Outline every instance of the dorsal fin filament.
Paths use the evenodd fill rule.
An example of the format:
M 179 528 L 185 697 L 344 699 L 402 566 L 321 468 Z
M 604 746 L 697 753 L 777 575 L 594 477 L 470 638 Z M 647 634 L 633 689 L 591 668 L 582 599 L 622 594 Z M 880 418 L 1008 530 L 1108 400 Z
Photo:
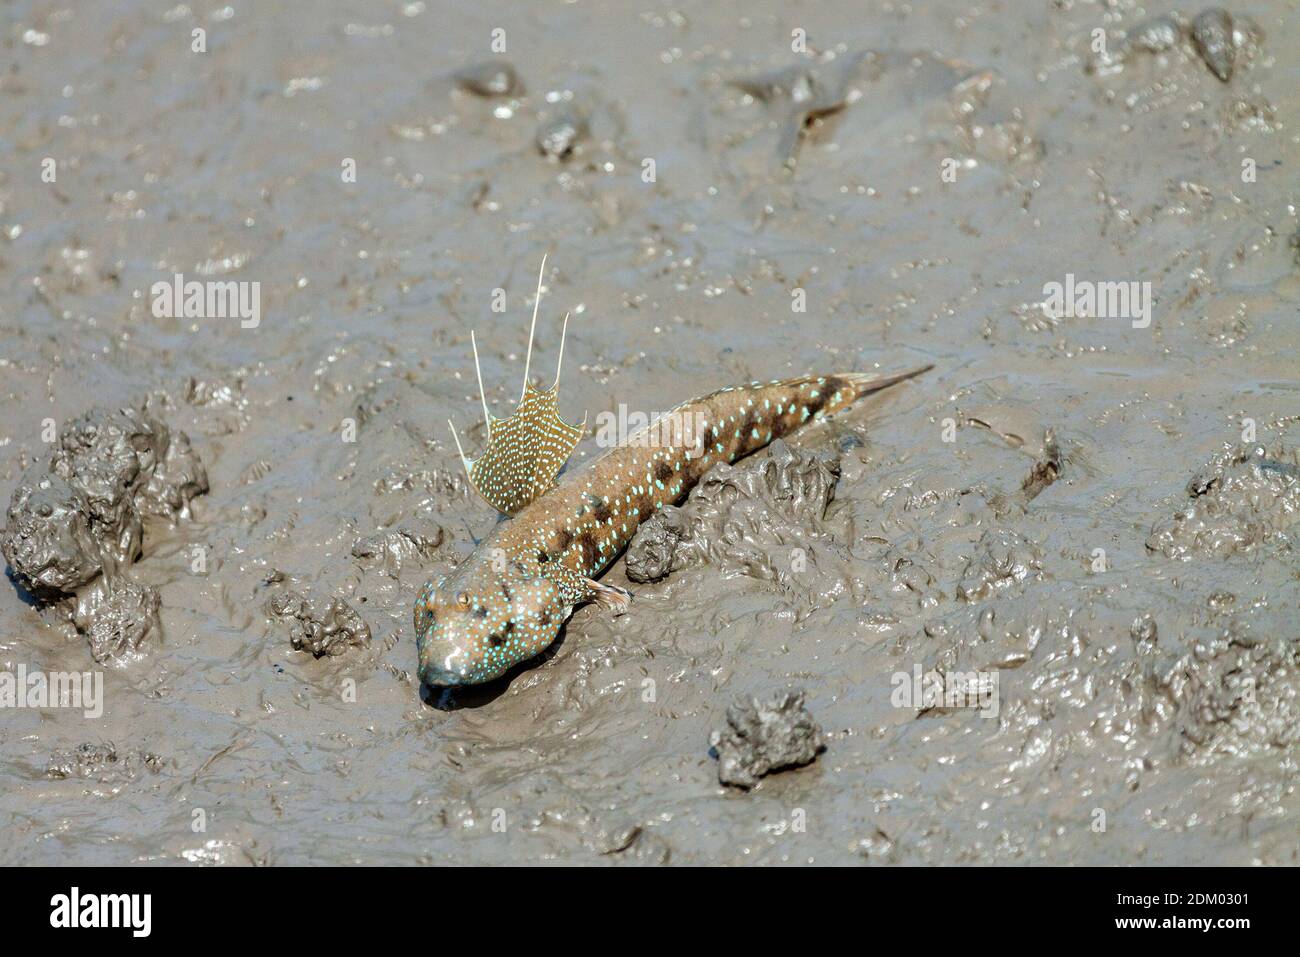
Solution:
M 544 253 L 539 273 L 537 287 L 530 329 L 523 380 L 523 387 L 521 391 L 520 402 L 522 402 L 528 387 L 531 356 L 538 313 L 541 299 L 546 258 Z
M 545 261 L 543 257 L 534 307 L 521 396 L 513 414 L 505 419 L 494 418 L 487 406 L 475 336 L 470 333 L 488 437 L 488 449 L 477 459 L 469 459 L 464 453 L 453 424 L 451 432 L 471 483 L 483 498 L 499 511 L 511 516 L 555 485 L 555 479 L 586 430 L 586 415 L 579 426 L 567 424 L 558 413 L 558 389 L 569 315 L 565 316 L 554 385 L 544 391 L 531 387 L 528 376 L 536 324 L 543 284 Z

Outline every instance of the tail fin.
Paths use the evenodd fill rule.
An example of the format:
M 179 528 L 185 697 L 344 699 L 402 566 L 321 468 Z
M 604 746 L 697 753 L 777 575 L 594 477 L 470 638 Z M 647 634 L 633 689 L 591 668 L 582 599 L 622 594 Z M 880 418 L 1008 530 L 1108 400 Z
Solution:
M 905 372 L 882 376 L 871 373 L 853 373 L 840 374 L 835 377 L 850 383 L 854 390 L 856 399 L 920 375 L 934 368 L 935 364 L 931 363 Z

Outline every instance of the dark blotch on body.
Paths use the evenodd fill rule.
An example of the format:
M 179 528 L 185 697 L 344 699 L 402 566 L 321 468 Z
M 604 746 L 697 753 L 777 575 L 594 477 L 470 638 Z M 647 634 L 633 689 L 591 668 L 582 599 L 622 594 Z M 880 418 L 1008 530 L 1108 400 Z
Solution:
M 594 565 L 598 551 L 597 545 L 594 536 L 590 533 L 584 533 L 580 538 L 580 546 L 582 554 L 583 565 L 588 568 Z

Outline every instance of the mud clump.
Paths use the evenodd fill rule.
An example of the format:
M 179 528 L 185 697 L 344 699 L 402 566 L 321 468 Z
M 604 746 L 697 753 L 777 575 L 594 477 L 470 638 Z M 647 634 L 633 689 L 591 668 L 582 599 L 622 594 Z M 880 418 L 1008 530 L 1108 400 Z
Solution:
M 555 115 L 542 120 L 535 135 L 535 145 L 541 154 L 552 161 L 561 161 L 569 158 L 588 135 L 589 127 L 588 121 L 584 115 L 576 110 L 567 109 Z
M 110 530 L 106 539 L 99 524 L 93 530 L 89 505 L 71 486 L 57 475 L 38 475 L 31 473 L 25 475 L 11 497 L 6 528 L 0 540 L 0 547 L 19 584 L 39 599 L 57 599 L 94 579 L 102 571 L 104 549 L 133 558 L 140 548 L 140 527 L 127 524 Z
M 134 751 L 120 752 L 112 742 L 105 744 L 81 744 L 75 748 L 55 751 L 49 759 L 45 773 L 49 779 L 59 780 L 75 778 L 92 779 L 105 784 L 110 784 L 136 780 L 143 772 L 158 773 L 164 764 L 162 757 L 149 752 Z
M 1272 456 L 1263 448 L 1238 446 L 1217 455 L 1187 483 L 1190 504 L 1172 516 L 1154 524 L 1145 547 L 1173 559 L 1186 560 L 1196 557 L 1226 558 L 1238 552 L 1249 552 L 1269 542 L 1287 549 L 1300 522 L 1300 469 L 1292 456 L 1281 453 Z
M 894 595 L 910 597 L 918 609 L 932 609 L 938 606 L 945 596 L 938 587 L 934 576 L 925 565 L 895 549 L 891 548 L 878 558 L 877 563 L 888 591 Z
M 1054 430 L 1049 427 L 1045 432 L 1042 455 L 1037 459 L 1030 473 L 1022 483 L 1022 495 L 1026 503 L 1037 497 L 1040 493 L 1059 479 L 1063 471 L 1064 461 Z
M 1243 757 L 1267 753 L 1283 754 L 1300 741 L 1300 684 L 1297 680 L 1300 663 L 1300 648 L 1294 640 L 1263 640 L 1228 630 L 1221 639 L 1198 646 L 1165 685 L 1182 701 L 1177 726 L 1180 759 L 1190 764 L 1203 764 L 1223 756 Z
M 718 776 L 720 783 L 744 789 L 756 787 L 760 778 L 774 772 L 811 763 L 825 747 L 822 730 L 806 709 L 803 690 L 785 690 L 765 701 L 746 696 L 739 697 L 727 708 L 727 726 L 710 734 L 710 744 L 718 758 Z
M 1203 10 L 1190 21 L 1178 13 L 1163 15 L 1139 23 L 1116 41 L 1113 48 L 1097 53 L 1089 64 L 1089 69 L 1096 73 L 1118 72 L 1125 63 L 1141 53 L 1160 54 L 1181 48 L 1199 58 L 1220 81 L 1229 82 L 1239 64 L 1255 57 L 1262 34 L 1257 25 L 1249 17 L 1241 16 L 1235 18 L 1223 8 L 1214 7 Z
M 1131 49 L 1154 53 L 1165 52 L 1177 46 L 1185 29 L 1185 24 L 1175 15 L 1163 15 L 1143 22 L 1126 33 L 1125 44 Z
M 161 635 L 160 609 L 161 599 L 157 589 L 123 576 L 111 578 L 102 577 L 78 592 L 70 619 L 78 631 L 86 637 L 92 656 L 96 662 L 126 661 L 141 654 L 150 635 Z
M 957 589 L 957 597 L 968 602 L 981 601 L 998 592 L 1041 576 L 1041 556 L 1037 547 L 1022 535 L 1008 529 L 990 529 L 979 539 L 974 556 L 968 561 Z
M 174 433 L 142 407 L 116 410 L 94 409 L 66 423 L 47 466 L 35 465 L 22 477 L 12 496 L 0 548 L 21 585 L 42 601 L 57 601 L 105 573 L 110 576 L 139 557 L 143 543 L 143 516 L 152 515 L 172 520 L 188 516 L 191 499 L 209 489 L 206 473 L 184 432 Z
M 122 662 L 139 655 L 150 636 L 160 634 L 160 596 L 154 587 L 131 580 L 122 570 L 141 556 L 145 516 L 173 521 L 189 517 L 191 500 L 208 490 L 207 473 L 184 432 L 173 432 L 143 406 L 115 410 L 93 409 L 65 423 L 48 464 L 30 467 L 12 494 L 0 547 L 18 584 L 44 604 L 57 605 L 62 616 L 87 638 L 92 656 L 98 662 Z
M 780 131 L 776 154 L 777 161 L 786 168 L 793 169 L 797 162 L 799 149 L 810 128 L 820 119 L 841 111 L 859 99 L 870 76 L 879 70 L 876 54 L 861 50 L 817 66 L 799 64 L 732 80 L 730 84 L 769 108 Z
M 689 565 L 707 562 L 770 580 L 783 581 L 787 573 L 772 562 L 771 553 L 790 544 L 805 544 L 808 537 L 824 533 L 821 525 L 840 475 L 839 459 L 793 451 L 780 438 L 772 443 L 767 454 L 737 466 L 721 463 L 708 470 L 683 507 L 664 507 L 643 524 L 634 537 L 626 555 L 627 578 L 638 583 L 656 582 Z
M 639 528 L 627 552 L 625 569 L 628 579 L 637 583 L 652 583 L 661 581 L 688 561 L 682 544 L 691 537 L 690 516 L 680 508 L 668 506 L 658 511 Z
M 468 66 L 456 72 L 452 79 L 461 90 L 483 98 L 496 98 L 520 95 L 524 92 L 523 85 L 511 63 L 487 61 Z
M 873 863 L 892 864 L 897 863 L 899 859 L 899 850 L 897 842 L 882 829 L 876 828 L 869 835 L 854 842 L 853 849 L 860 857 Z
M 405 563 L 413 561 L 427 563 L 444 540 L 446 531 L 439 527 L 433 538 L 402 528 L 358 540 L 351 549 L 351 555 L 367 568 L 376 567 L 389 577 L 398 578 Z
M 173 432 L 144 407 L 112 410 L 94 409 L 64 425 L 49 469 L 67 480 L 93 504 L 111 509 L 119 499 L 141 515 L 155 515 L 169 519 L 188 518 L 191 499 L 208 491 L 208 477 L 185 432 Z
M 1198 14 L 1193 22 L 1191 32 L 1192 41 L 1197 51 L 1210 69 L 1221 81 L 1228 82 L 1232 76 L 1236 54 L 1232 16 L 1221 8 L 1210 8 Z
M 295 649 L 308 651 L 318 658 L 325 656 L 335 657 L 343 654 L 351 648 L 367 646 L 372 638 L 370 628 L 344 600 L 333 596 L 327 601 L 307 597 L 295 591 L 286 591 L 272 597 L 266 604 L 267 615 L 285 622 L 289 625 L 291 643 Z

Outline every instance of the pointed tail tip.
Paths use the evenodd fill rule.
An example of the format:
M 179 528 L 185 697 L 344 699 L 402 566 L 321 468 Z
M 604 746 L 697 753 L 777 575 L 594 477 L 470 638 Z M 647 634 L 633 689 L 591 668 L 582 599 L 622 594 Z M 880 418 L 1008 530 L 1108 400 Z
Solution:
M 901 373 L 891 374 L 881 376 L 874 373 L 851 373 L 845 376 L 856 384 L 858 397 L 878 391 L 898 383 L 921 375 L 935 368 L 935 363 L 929 363 Z

